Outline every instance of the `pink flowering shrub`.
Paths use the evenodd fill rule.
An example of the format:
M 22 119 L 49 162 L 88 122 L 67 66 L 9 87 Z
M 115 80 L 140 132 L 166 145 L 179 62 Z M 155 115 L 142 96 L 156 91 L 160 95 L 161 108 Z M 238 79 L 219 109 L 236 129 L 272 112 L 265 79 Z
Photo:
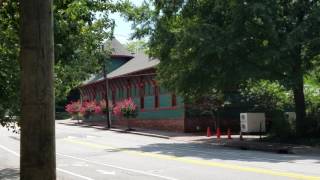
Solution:
M 106 113 L 107 111 L 106 101 L 104 100 L 103 100 L 99 102 L 99 107 L 100 105 L 101 111 L 102 113 Z M 110 105 L 109 108 L 110 110 Z
M 78 115 L 78 113 L 79 113 L 82 106 L 80 101 L 75 101 L 77 102 L 71 102 L 65 106 L 65 111 L 67 111 L 70 115 L 75 116 L 73 115 Z
M 136 105 L 131 98 L 121 101 L 116 103 L 115 107 L 113 108 L 113 112 L 115 116 L 122 116 L 126 118 L 135 118 L 137 115 L 137 107 Z
M 101 113 L 101 107 L 98 105 L 97 104 L 95 101 L 86 101 L 82 103 L 82 107 L 80 109 L 80 113 L 83 115 L 89 115 L 94 113 L 98 114 Z

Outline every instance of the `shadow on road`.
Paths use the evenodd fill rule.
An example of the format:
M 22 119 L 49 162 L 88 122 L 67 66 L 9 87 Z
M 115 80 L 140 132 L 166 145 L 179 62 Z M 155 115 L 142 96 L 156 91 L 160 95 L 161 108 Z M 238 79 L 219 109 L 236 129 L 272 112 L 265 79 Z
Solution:
M 19 170 L 16 168 L 4 168 L 6 169 L 1 169 L 0 172 L 0 179 L 3 180 L 18 180 L 19 178 Z
M 137 148 L 125 148 L 105 149 L 105 152 L 114 153 L 125 151 L 131 151 L 148 152 L 179 157 L 191 157 L 200 158 L 206 160 L 229 160 L 249 162 L 261 162 L 280 163 L 285 162 L 290 163 L 294 163 L 294 161 L 305 160 L 309 160 L 313 163 L 320 164 L 320 156 L 312 155 L 283 154 L 279 154 L 272 152 L 268 152 L 249 150 L 237 148 L 232 148 L 213 144 L 217 141 L 214 139 L 200 138 L 204 136 L 197 135 L 199 136 L 192 141 L 194 142 L 172 143 L 157 143 L 142 145 Z M 94 124 L 87 124 L 78 127 L 85 128 L 91 128 L 97 131 L 103 130 L 92 126 L 97 125 L 93 123 Z M 73 124 L 64 124 L 70 126 L 78 126 Z M 114 133 L 124 133 L 120 131 Z
M 291 162 L 299 160 L 311 160 L 315 163 L 320 163 L 320 157 L 314 156 L 306 156 L 287 154 L 279 154 L 264 152 L 245 150 L 237 150 L 215 146 L 202 144 L 192 143 L 157 143 L 155 144 L 151 144 L 142 146 L 138 148 L 126 148 L 126 150 L 138 151 L 143 152 L 148 152 L 179 157 L 192 157 L 199 158 L 207 160 L 231 160 L 251 162 L 269 162 L 274 163 Z

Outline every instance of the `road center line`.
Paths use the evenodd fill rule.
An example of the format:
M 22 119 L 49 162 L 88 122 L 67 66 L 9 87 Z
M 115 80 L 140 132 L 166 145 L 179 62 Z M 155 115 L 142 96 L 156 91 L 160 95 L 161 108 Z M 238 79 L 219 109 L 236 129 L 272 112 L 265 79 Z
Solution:
M 84 176 L 83 176 L 79 174 L 77 174 L 67 170 L 59 168 L 57 168 L 55 169 L 66 174 L 68 174 L 82 179 L 89 180 L 94 180 L 94 179 Z M 17 157 L 20 157 L 20 154 L 2 145 L 0 145 L 0 148 L 8 152 Z
M 251 172 L 259 174 L 263 174 L 276 176 L 287 177 L 296 179 L 309 180 L 320 180 L 320 176 L 312 176 L 301 174 L 288 172 L 284 172 L 271 170 L 261 168 L 247 167 L 249 166 L 234 165 L 229 163 L 217 162 L 187 158 L 182 157 L 178 157 L 174 155 L 156 154 L 157 153 L 138 151 L 140 150 L 129 150 L 125 148 L 119 148 L 104 144 L 98 144 L 80 140 L 72 139 L 64 139 L 65 141 L 86 146 L 93 148 L 100 149 L 111 149 L 128 154 L 151 157 L 159 159 L 170 160 L 182 162 L 184 163 L 200 165 L 214 167 L 218 167 L 220 168 L 236 170 L 244 172 Z

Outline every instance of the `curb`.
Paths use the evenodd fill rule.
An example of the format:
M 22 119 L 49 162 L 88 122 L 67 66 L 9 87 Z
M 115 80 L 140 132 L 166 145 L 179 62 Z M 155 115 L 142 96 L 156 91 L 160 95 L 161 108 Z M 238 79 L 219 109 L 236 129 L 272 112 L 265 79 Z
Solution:
M 107 129 L 104 127 L 92 125 L 81 124 L 71 123 L 61 122 L 57 122 L 60 124 L 76 126 L 89 127 L 91 127 L 102 130 L 109 130 L 114 132 L 125 133 L 133 134 L 138 135 L 152 137 L 160 138 L 165 139 L 171 139 L 169 138 L 171 137 L 162 135 L 147 133 L 136 131 L 127 131 L 122 129 L 114 128 Z
M 138 135 L 152 137 L 160 138 L 165 139 L 170 139 L 170 137 L 168 136 L 154 134 L 141 132 L 137 131 L 128 131 L 120 129 L 114 128 L 110 128 L 112 129 L 108 129 L 108 130 L 116 132 L 126 133 Z

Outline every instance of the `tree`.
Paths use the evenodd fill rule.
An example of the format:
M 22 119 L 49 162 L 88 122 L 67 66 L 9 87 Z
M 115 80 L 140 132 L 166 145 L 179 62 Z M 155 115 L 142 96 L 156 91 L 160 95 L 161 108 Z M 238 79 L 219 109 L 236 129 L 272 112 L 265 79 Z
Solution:
M 56 74 L 55 85 L 57 100 L 65 100 L 68 93 L 74 88 L 89 77 L 89 75 L 95 73 L 101 69 L 99 62 L 99 51 L 103 41 L 110 38 L 110 31 L 112 24 L 112 22 L 108 16 L 109 13 L 121 8 L 121 4 L 113 4 L 107 1 L 97 1 L 89 0 L 91 1 L 82 0 L 70 1 L 56 0 L 54 3 L 55 51 L 55 70 Z
M 101 70 L 98 51 L 102 42 L 110 37 L 110 28 L 112 24 L 108 15 L 111 12 L 119 11 L 127 5 L 120 1 L 116 3 L 100 0 L 97 1 L 93 0 L 88 1 L 84 0 L 55 0 L 53 5 L 54 23 L 54 37 L 55 61 L 54 65 L 55 75 L 55 93 L 57 102 L 65 100 L 68 93 L 91 75 Z M 18 9 L 20 5 L 18 0 L 1 0 L 0 17 L 0 64 L 1 68 L 0 77 L 0 83 L 4 86 L 0 86 L 0 121 L 1 125 L 9 125 L 9 123 L 15 121 L 15 117 L 19 118 L 20 112 L 20 88 L 19 84 L 20 80 L 20 69 L 18 61 L 19 43 L 19 38 L 18 34 L 20 27 L 19 23 L 20 17 Z
M 18 114 L 20 108 L 19 89 L 19 74 L 20 70 L 18 61 L 19 39 L 17 35 L 19 26 L 18 21 L 19 12 L 17 10 L 18 2 L 13 2 L 9 3 L 6 1 L 2 1 L 0 4 L 0 65 L 1 69 L 0 76 L 0 123 L 1 125 L 10 127 L 11 121 L 13 123 L 14 115 Z
M 20 52 L 21 76 L 21 109 L 22 113 L 21 120 L 21 141 L 20 176 L 22 180 L 56 180 L 56 168 L 54 114 L 54 103 L 53 70 L 54 60 L 53 27 L 53 17 L 52 0 L 30 0 L 28 1 L 21 1 L 20 12 L 21 18 L 20 41 L 21 48 Z
M 292 108 L 293 102 L 293 97 L 292 93 L 276 82 L 272 82 L 264 80 L 259 81 L 250 81 L 243 87 L 239 89 L 241 96 L 241 102 L 245 105 L 250 107 L 250 110 L 256 111 L 260 111 L 265 112 L 267 116 L 277 111 L 280 112 L 288 111 L 292 111 L 293 107 Z
M 135 37 L 150 36 L 150 47 L 151 55 L 158 57 L 161 61 L 158 71 L 160 75 L 159 79 L 166 86 L 177 91 L 186 96 L 196 95 L 200 96 L 213 89 L 220 89 L 237 88 L 239 84 L 245 83 L 248 79 L 255 80 L 265 79 L 272 81 L 277 81 L 286 88 L 293 92 L 297 119 L 296 127 L 299 134 L 305 134 L 304 123 L 306 111 L 303 87 L 304 85 L 303 77 L 318 66 L 320 45 L 320 35 L 318 30 L 320 26 L 320 2 L 316 0 L 264 0 L 260 1 L 242 0 L 238 1 L 230 0 L 191 0 L 187 1 L 180 0 L 176 1 L 152 1 L 148 4 L 127 11 L 127 19 L 133 21 L 136 29 Z
M 148 50 L 147 43 L 143 40 L 135 40 L 137 41 L 133 41 L 129 42 L 125 45 L 129 52 L 134 53 L 143 52 L 147 52 Z

